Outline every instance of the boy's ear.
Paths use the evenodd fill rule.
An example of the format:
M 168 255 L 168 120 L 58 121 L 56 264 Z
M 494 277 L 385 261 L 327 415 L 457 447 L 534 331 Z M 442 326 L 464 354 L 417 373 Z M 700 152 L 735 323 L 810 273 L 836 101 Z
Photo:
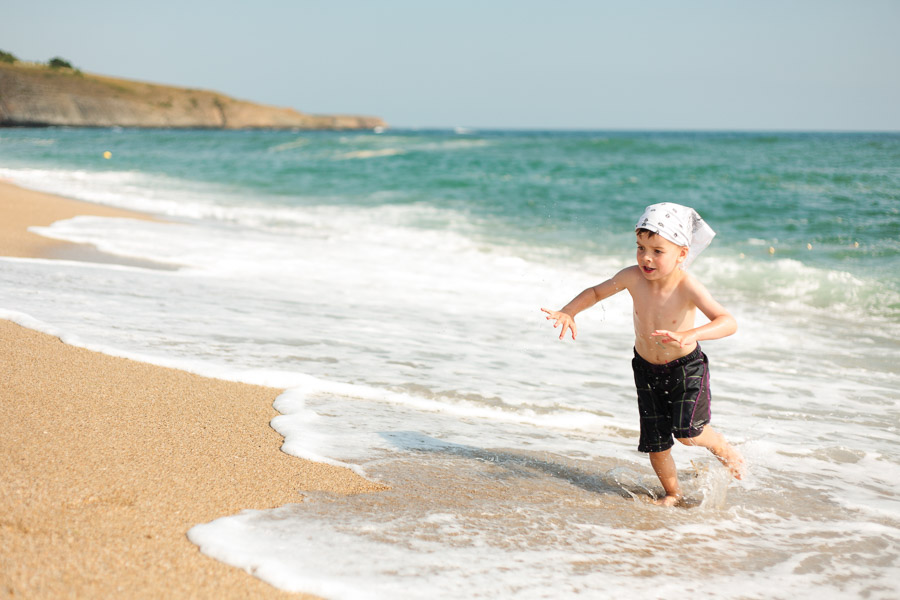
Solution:
M 686 246 L 680 246 L 679 253 L 676 259 L 678 263 L 682 263 L 687 257 L 690 249 Z

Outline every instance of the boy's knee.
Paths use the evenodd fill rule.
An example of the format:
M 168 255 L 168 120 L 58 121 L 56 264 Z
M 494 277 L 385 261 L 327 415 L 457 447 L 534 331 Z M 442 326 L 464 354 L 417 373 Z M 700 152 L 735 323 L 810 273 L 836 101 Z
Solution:
M 710 435 L 714 433 L 712 429 L 706 424 L 696 429 L 683 429 L 678 432 L 686 435 L 681 436 L 675 435 L 675 439 L 681 444 L 689 446 L 705 446 L 709 440 Z

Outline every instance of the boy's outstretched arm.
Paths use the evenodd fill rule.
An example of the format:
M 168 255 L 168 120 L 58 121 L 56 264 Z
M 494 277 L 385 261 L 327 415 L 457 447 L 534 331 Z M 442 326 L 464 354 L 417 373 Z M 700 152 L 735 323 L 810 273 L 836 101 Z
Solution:
M 554 328 L 563 326 L 558 339 L 563 339 L 567 331 L 571 331 L 573 341 L 577 336 L 577 329 L 574 319 L 575 315 L 591 307 L 600 301 L 622 290 L 627 288 L 629 278 L 633 276 L 632 271 L 637 267 L 630 267 L 621 271 L 613 277 L 602 283 L 584 290 L 559 311 L 555 311 L 545 308 L 540 309 L 547 314 L 546 320 L 555 319 Z
M 667 330 L 656 330 L 651 335 L 661 337 L 663 343 L 673 342 L 677 343 L 682 347 L 688 346 L 695 342 L 718 339 L 733 335 L 737 330 L 737 323 L 733 316 L 719 303 L 712 296 L 700 282 L 692 278 L 687 283 L 691 299 L 697 307 L 711 322 L 686 331 L 674 332 Z

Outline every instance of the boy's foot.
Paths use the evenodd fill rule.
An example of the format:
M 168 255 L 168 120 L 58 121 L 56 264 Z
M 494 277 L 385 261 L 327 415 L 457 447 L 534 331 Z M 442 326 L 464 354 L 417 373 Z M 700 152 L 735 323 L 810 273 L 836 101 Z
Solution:
M 718 459 L 729 471 L 734 478 L 739 480 L 742 479 L 744 472 L 744 460 L 740 453 L 726 441 L 724 437 L 707 425 L 703 430 L 701 434 L 692 438 L 677 438 L 680 442 L 690 446 L 701 446 L 706 448 L 714 454 Z
M 726 443 L 724 447 L 718 449 L 719 451 L 714 453 L 720 461 L 730 472 L 735 479 L 741 480 L 745 470 L 745 464 L 742 455 L 729 444 Z
M 661 498 L 656 499 L 653 503 L 658 506 L 673 507 L 677 505 L 684 499 L 683 495 L 680 494 L 676 495 L 667 495 Z

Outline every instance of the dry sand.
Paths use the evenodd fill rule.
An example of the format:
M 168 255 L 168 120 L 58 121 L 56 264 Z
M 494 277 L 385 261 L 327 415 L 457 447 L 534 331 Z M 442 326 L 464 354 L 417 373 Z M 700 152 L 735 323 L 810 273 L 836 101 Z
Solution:
M 284 593 L 243 572 L 202 555 L 184 534 L 193 526 L 249 508 L 268 508 L 302 500 L 301 490 L 321 490 L 345 494 L 372 492 L 382 488 L 344 469 L 293 458 L 280 451 L 282 437 L 267 424 L 276 413 L 271 404 L 281 390 L 221 381 L 68 346 L 53 337 L 0 320 L 0 508 L 0 598 L 265 598 L 302 596 Z M 53 256 L 106 261 L 116 259 L 88 248 L 66 253 L 73 245 L 47 240 L 24 230 L 29 225 L 43 225 L 79 214 L 138 217 L 136 213 L 76 202 L 0 183 L 0 254 L 16 256 Z

